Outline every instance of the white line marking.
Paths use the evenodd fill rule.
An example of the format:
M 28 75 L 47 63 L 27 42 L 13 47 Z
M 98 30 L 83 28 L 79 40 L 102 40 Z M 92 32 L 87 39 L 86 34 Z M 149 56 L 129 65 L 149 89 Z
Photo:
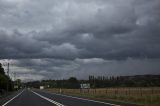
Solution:
M 22 94 L 24 90 L 18 94 L 8 101 L 4 104 L 1 106 L 5 106 L 17 97 Z
M 33 91 L 30 91 L 42 98 L 58 106 L 66 106 L 62 104 L 52 100 L 37 93 Z
M 99 101 L 88 99 L 87 99 L 76 97 L 65 95 L 60 94 L 52 93 L 53 94 L 61 96 L 68 97 L 76 99 L 88 101 L 93 102 L 104 104 L 114 106 L 122 106 L 120 105 L 115 104 L 104 102 Z

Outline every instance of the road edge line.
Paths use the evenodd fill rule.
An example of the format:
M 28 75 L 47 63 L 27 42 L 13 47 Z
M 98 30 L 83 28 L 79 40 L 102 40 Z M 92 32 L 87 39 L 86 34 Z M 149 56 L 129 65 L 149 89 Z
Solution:
M 13 100 L 23 93 L 24 90 L 18 94 L 11 99 L 4 103 L 2 106 L 5 106 Z
M 89 101 L 103 104 L 114 106 L 122 106 L 120 105 L 119 105 L 111 103 L 99 101 L 90 99 L 83 98 L 71 96 L 62 94 L 52 93 L 50 94 L 60 95 L 61 96 L 68 97 L 81 100 Z
M 31 90 L 31 92 L 44 99 L 58 106 L 66 106 L 53 100 L 41 95 L 40 94 L 35 92 Z

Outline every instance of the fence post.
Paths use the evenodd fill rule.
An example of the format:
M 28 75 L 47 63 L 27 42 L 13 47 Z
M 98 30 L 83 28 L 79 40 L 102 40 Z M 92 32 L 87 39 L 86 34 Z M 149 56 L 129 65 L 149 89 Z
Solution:
M 140 88 L 140 94 L 142 97 L 142 88 Z
M 106 95 L 107 93 L 107 87 L 106 89 Z
M 117 89 L 115 89 L 115 95 L 117 95 Z
M 126 95 L 128 95 L 127 89 L 125 87 L 126 91 L 125 89 L 126 92 Z
M 154 93 L 153 87 L 152 86 L 152 96 Z

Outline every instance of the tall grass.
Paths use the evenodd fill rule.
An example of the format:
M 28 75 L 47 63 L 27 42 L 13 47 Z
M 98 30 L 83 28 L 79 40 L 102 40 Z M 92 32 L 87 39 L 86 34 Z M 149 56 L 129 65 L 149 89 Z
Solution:
M 68 94 L 70 95 L 83 96 L 96 99 L 107 100 L 109 99 L 119 101 L 125 102 L 138 104 L 148 106 L 160 106 L 160 89 L 159 87 L 149 88 L 140 88 L 136 87 L 138 88 L 109 88 L 93 89 L 82 89 L 84 90 L 76 89 L 47 89 L 47 91 L 58 93 Z

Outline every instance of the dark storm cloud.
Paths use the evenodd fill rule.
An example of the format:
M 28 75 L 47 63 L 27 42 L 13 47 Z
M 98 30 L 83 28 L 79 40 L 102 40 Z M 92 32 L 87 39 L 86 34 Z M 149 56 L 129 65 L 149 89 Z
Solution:
M 88 69 L 93 70 L 91 67 L 95 65 L 95 63 L 90 63 L 88 67 L 86 61 L 97 61 L 101 63 L 95 66 L 105 68 L 102 70 L 109 70 L 106 67 L 106 61 L 116 61 L 120 63 L 113 65 L 113 64 L 107 67 L 113 67 L 117 65 L 118 68 L 125 68 L 129 70 L 129 67 L 125 67 L 121 64 L 124 60 L 130 67 L 132 63 L 127 58 L 132 58 L 135 62 L 142 61 L 145 65 L 141 65 L 145 67 L 146 64 L 151 67 L 153 66 L 152 62 L 145 63 L 147 61 L 152 60 L 157 62 L 160 57 L 160 10 L 160 0 L 154 0 L 151 1 L 147 0 L 95 0 L 46 0 L 0 0 L 0 59 L 21 59 L 16 61 L 17 67 L 24 67 L 28 70 L 32 70 L 35 75 L 38 71 L 41 75 L 36 77 L 41 79 L 49 75 L 51 79 L 54 72 L 54 76 L 61 77 L 66 75 L 67 72 L 75 75 Z M 145 69 L 140 68 L 136 70 L 142 69 L 145 74 Z M 86 67 L 83 69 L 79 67 Z M 87 74 L 91 73 L 90 70 Z M 158 70 L 158 65 L 156 71 Z
M 35 1 L 32 4 L 30 1 L 20 0 L 7 1 L 1 0 L 3 6 L 1 8 L 1 17 L 0 15 L 1 23 L 1 31 L 0 35 L 1 39 L 1 46 L 2 50 L 1 54 L 1 58 L 62 58 L 60 59 L 67 58 L 73 59 L 76 58 L 95 58 L 93 57 L 108 59 L 125 59 L 129 57 L 138 58 L 159 58 L 160 50 L 160 44 L 159 42 L 160 38 L 159 33 L 160 35 L 159 27 L 160 29 L 159 18 L 159 1 L 157 0 L 151 1 L 153 2 L 143 0 L 141 2 L 133 0 L 129 1 L 124 0 L 118 1 L 103 0 L 99 1 L 76 1 L 70 0 L 62 2 L 54 1 L 39 1 L 41 2 Z M 17 31 L 13 31 L 13 29 L 18 29 Z M 44 11 L 44 7 L 47 7 Z M 44 23 L 44 29 L 42 28 L 43 26 Z
M 39 41 L 35 39 L 31 39 L 33 38 L 29 36 L 31 35 L 23 35 L 20 33 L 16 31 L 15 30 L 12 34 L 8 34 L 1 30 L 0 33 L 1 31 L 0 38 L 1 36 L 0 43 L 1 43 L 0 47 L 2 48 L 1 50 L 2 52 L 0 54 L 1 54 L 1 58 L 43 58 L 47 57 L 56 58 L 70 58 L 75 57 L 76 54 L 77 56 L 78 49 L 73 45 L 69 43 L 63 43 L 59 45 L 52 45 L 45 41 Z

